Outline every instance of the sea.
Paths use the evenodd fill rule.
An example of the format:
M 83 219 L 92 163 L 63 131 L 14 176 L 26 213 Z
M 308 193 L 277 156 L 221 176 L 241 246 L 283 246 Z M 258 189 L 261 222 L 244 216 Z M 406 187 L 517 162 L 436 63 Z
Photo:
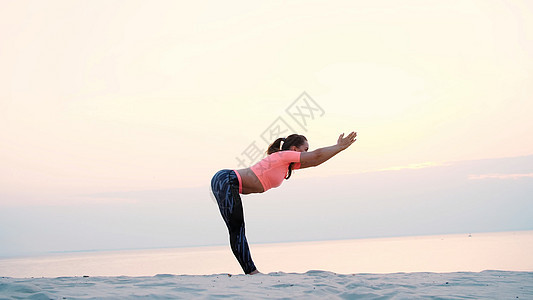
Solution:
M 317 241 L 251 245 L 252 256 L 261 274 L 251 276 L 243 274 L 228 245 L 203 247 L 62 253 L 56 253 L 30 257 L 15 257 L 0 259 L 0 299 L 213 299 L 217 298 L 254 299 L 414 299 L 533 299 L 533 231 L 451 234 L 443 235 L 326 241 Z

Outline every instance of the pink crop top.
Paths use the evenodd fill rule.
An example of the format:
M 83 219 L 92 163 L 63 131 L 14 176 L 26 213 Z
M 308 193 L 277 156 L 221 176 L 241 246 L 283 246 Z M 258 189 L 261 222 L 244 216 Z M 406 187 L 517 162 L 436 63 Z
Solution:
M 269 155 L 251 167 L 251 169 L 260 181 L 265 191 L 280 186 L 287 174 L 289 165 L 294 162 L 293 169 L 299 169 L 301 165 L 300 162 L 300 158 L 301 152 L 288 150 L 286 151 L 279 151 Z

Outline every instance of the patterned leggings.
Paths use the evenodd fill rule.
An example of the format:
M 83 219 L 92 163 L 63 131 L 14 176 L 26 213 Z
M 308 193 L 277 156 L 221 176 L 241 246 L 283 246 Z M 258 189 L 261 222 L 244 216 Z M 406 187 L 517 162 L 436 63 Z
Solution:
M 245 274 L 253 272 L 256 268 L 252 260 L 245 233 L 245 228 L 242 204 L 239 193 L 239 183 L 235 171 L 226 169 L 217 172 L 213 177 L 211 181 L 211 189 L 216 199 L 222 216 L 228 228 L 229 232 L 231 249 L 241 266 Z

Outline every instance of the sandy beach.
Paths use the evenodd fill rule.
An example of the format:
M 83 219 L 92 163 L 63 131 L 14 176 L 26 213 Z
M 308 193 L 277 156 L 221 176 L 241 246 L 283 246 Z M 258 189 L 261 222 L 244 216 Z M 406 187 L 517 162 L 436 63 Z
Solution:
M 533 298 L 533 231 L 463 234 L 293 243 L 251 245 L 256 262 L 263 274 L 256 276 L 243 275 L 228 246 L 168 249 L 58 254 L 36 257 L 0 259 L 0 299 L 15 299 L 22 298 L 45 299 L 180 298 L 216 298 L 220 297 L 243 298 L 363 298 L 367 299 L 427 297 L 460 299 L 464 298 L 523 299 Z
M 203 275 L 160 275 L 149 277 L 69 277 L 22 279 L 0 278 L 0 299 L 168 299 L 207 299 L 220 298 L 243 299 L 403 299 L 422 298 L 445 299 L 531 299 L 533 295 L 533 272 L 520 272 L 486 271 L 478 273 L 405 273 L 383 274 L 360 274 L 344 275 L 321 271 L 309 271 L 303 274 L 293 273 L 274 273 L 252 276 L 243 275 L 229 276 L 225 274 Z

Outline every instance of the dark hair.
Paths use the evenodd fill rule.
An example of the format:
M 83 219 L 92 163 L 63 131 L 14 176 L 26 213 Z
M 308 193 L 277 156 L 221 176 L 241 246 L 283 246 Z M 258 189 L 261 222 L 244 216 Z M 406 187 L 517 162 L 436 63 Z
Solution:
M 302 135 L 295 134 L 291 134 L 285 138 L 279 138 L 274 141 L 268 148 L 267 153 L 269 155 L 274 153 L 280 151 L 290 150 L 290 147 L 293 146 L 299 147 L 303 145 L 305 141 L 307 141 L 306 137 Z M 292 173 L 292 170 L 294 163 L 289 164 L 288 174 L 285 179 L 289 179 Z M 283 140 L 283 145 L 280 144 Z

